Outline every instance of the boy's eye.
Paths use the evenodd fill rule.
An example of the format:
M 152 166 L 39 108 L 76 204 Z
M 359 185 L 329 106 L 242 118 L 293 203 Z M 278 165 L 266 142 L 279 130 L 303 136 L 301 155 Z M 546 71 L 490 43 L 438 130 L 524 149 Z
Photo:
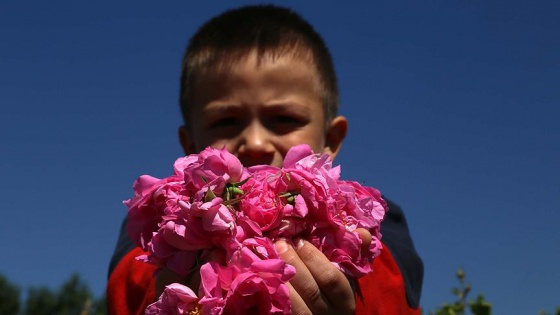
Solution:
M 222 128 L 236 126 L 239 122 L 239 120 L 237 118 L 233 117 L 223 117 L 225 118 L 221 118 L 217 119 L 210 123 L 210 127 L 214 129 L 217 128 Z
M 298 124 L 300 123 L 300 119 L 292 116 L 287 116 L 278 116 L 274 119 L 277 123 L 294 124 Z
M 278 115 L 273 117 L 269 120 L 270 126 L 276 133 L 287 133 L 292 131 L 306 124 L 306 121 L 299 117 L 291 115 Z

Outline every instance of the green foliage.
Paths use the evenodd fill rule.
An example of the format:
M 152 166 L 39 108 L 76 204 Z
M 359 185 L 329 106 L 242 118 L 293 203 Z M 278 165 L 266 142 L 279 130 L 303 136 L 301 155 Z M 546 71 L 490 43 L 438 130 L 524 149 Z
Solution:
M 107 310 L 107 300 L 105 295 L 104 295 L 96 301 L 95 299 L 91 305 L 90 311 L 84 314 L 85 315 L 106 315 L 108 311 Z
M 469 304 L 471 312 L 476 315 L 490 315 L 491 313 L 491 303 L 488 302 L 484 300 L 483 294 L 479 294 L 476 300 L 470 302 Z
M 10 283 L 4 276 L 0 275 L 0 315 L 50 315 L 54 314 L 61 315 L 107 315 L 107 302 L 104 296 L 97 300 L 92 297 L 92 294 L 88 287 L 77 274 L 73 274 L 56 292 L 46 287 L 32 287 L 28 289 L 27 297 L 23 304 L 23 311 L 20 306 L 20 292 L 18 287 Z
M 92 294 L 87 285 L 80 278 L 78 274 L 73 274 L 69 280 L 65 282 L 57 292 L 53 292 L 47 288 L 31 288 L 26 303 L 24 315 L 46 315 L 50 314 L 69 315 L 79 314 L 82 315 L 103 315 L 107 313 L 106 306 L 106 300 L 104 297 L 97 301 L 93 299 Z
M 57 295 L 57 310 L 56 314 L 65 315 L 80 314 L 86 311 L 88 311 L 92 304 L 91 293 L 86 284 L 82 282 L 78 275 L 74 274 L 67 282 L 62 285 Z
M 7 278 L 0 274 L 0 314 L 18 314 L 20 307 L 20 289 L 15 285 L 9 282 Z
M 24 315 L 39 315 L 56 314 L 57 306 L 57 299 L 56 294 L 46 287 L 41 287 L 39 288 L 30 288 L 28 291 L 28 296 L 25 302 Z
M 456 296 L 457 300 L 451 304 L 446 303 L 444 304 L 434 312 L 430 312 L 430 315 L 467 315 L 469 310 L 471 315 L 491 315 L 491 304 L 485 300 L 482 294 L 479 294 L 476 300 L 467 301 L 467 297 L 471 290 L 470 284 L 466 283 L 464 270 L 460 268 L 456 273 L 456 276 L 459 282 L 459 287 L 454 288 L 451 290 L 452 294 Z
M 450 292 L 458 298 L 453 304 L 445 303 L 434 312 L 430 310 L 429 315 L 465 315 L 469 314 L 476 315 L 491 315 L 491 303 L 485 300 L 482 294 L 479 294 L 476 299 L 467 301 L 467 296 L 471 290 L 470 284 L 467 284 L 465 280 L 465 274 L 461 268 L 456 272 L 456 276 L 459 282 L 459 287 L 453 288 Z M 549 313 L 541 310 L 538 315 L 560 315 L 560 307 L 557 307 L 554 313 Z
M 539 315 L 552 315 L 552 313 L 549 313 L 541 310 L 539 313 Z M 554 313 L 554 315 L 560 315 L 560 307 L 557 307 Z

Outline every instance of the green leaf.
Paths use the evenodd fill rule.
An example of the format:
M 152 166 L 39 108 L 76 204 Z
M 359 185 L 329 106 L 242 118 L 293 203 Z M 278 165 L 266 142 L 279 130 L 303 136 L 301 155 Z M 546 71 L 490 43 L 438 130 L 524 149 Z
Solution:
M 20 307 L 20 289 L 15 285 L 9 282 L 7 278 L 0 274 L 0 314 L 18 314 Z

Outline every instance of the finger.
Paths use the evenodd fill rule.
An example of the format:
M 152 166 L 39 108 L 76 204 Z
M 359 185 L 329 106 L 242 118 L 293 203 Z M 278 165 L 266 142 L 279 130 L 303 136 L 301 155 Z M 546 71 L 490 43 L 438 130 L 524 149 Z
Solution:
M 334 310 L 337 310 L 337 313 L 353 313 L 355 306 L 355 300 L 353 291 L 349 281 L 341 271 L 329 261 L 327 257 L 312 244 L 301 239 L 297 243 L 297 253 L 302 262 L 306 265 L 320 290 Z
M 305 302 L 302 298 L 289 282 L 288 281 L 287 285 L 289 289 L 290 298 L 292 313 L 293 315 L 297 315 L 312 314 L 312 313 L 307 306 Z
M 362 228 L 358 228 L 353 232 L 357 233 L 361 240 L 362 241 L 361 246 L 361 252 L 364 253 L 368 252 L 372 241 L 372 236 L 370 232 L 366 229 Z
M 275 248 L 282 259 L 287 263 L 295 267 L 296 273 L 294 277 L 289 281 L 295 292 L 300 297 L 293 302 L 295 306 L 301 309 L 298 305 L 299 299 L 303 301 L 309 310 L 314 314 L 327 314 L 329 307 L 328 301 L 326 299 L 322 294 L 321 289 L 316 282 L 306 264 L 300 259 L 293 246 L 289 244 L 284 240 L 280 240 L 275 243 Z

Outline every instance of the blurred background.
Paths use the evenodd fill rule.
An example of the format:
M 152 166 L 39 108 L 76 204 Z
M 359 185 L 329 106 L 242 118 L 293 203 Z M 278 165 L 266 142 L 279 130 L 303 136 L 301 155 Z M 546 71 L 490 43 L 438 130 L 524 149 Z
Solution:
M 354 3 L 277 1 L 300 12 L 323 35 L 335 60 L 341 92 L 341 113 L 350 120 L 350 131 L 337 162 L 342 165 L 342 176 L 377 188 L 404 208 L 416 247 L 425 262 L 425 277 L 421 303 L 426 312 L 454 299 L 449 290 L 456 285 L 455 271 L 462 266 L 473 289 L 472 299 L 480 292 L 492 303 L 495 314 L 534 314 L 560 306 L 560 228 L 560 29 L 560 1 L 363 1 Z M 23 289 L 45 285 L 56 289 L 74 273 L 79 273 L 97 297 L 104 293 L 109 262 L 126 209 L 121 202 L 132 195 L 132 182 L 142 173 L 164 178 L 172 173 L 172 162 L 182 154 L 176 135 L 181 122 L 177 100 L 181 58 L 188 39 L 204 21 L 227 9 L 256 1 L 189 2 L 185 1 L 85 2 L 55 0 L 46 2 L 3 1 L 0 5 L 0 219 L 0 273 Z

